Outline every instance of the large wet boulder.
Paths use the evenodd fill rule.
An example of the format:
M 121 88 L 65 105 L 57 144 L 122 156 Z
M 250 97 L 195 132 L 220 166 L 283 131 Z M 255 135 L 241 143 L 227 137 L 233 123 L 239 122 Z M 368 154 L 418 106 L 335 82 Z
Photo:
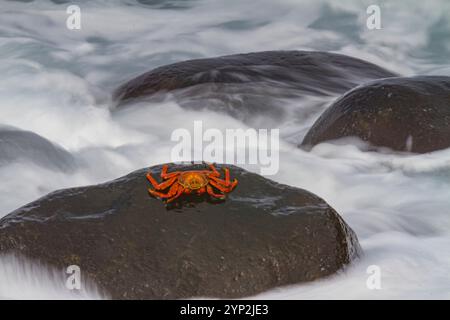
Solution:
M 0 253 L 13 252 L 61 269 L 73 264 L 80 266 L 83 275 L 93 280 L 114 298 L 170 299 L 200 296 L 236 298 L 253 295 L 274 287 L 319 279 L 334 273 L 349 263 L 360 252 L 357 237 L 337 213 L 322 199 L 304 190 L 279 184 L 253 173 L 231 166 L 231 177 L 240 180 L 238 185 L 225 201 L 216 202 L 207 198 L 183 198 L 172 207 L 166 207 L 162 201 L 148 196 L 146 176 L 147 168 L 105 184 L 57 191 L 13 212 L 0 220 Z M 169 171 L 198 168 L 202 165 L 171 165 Z M 160 175 L 161 165 L 149 168 L 155 176 Z
M 418 153 L 424 153 L 450 147 L 450 77 L 436 76 L 419 76 L 415 77 L 399 77 L 373 81 L 367 84 L 357 87 L 344 95 L 336 101 L 324 112 L 307 133 L 302 143 L 304 147 L 313 146 L 322 142 L 347 137 L 356 137 L 377 147 L 385 147 L 399 151 L 408 151 Z
M 73 170 L 76 166 L 75 160 L 71 154 L 62 148 L 56 145 L 44 138 L 30 131 L 25 131 L 9 126 L 0 125 L 0 166 L 11 163 L 15 163 L 23 161 L 27 162 L 31 162 L 41 166 L 59 170 Z
M 158 101 L 173 97 L 182 107 L 199 110 L 205 108 L 225 113 L 251 124 L 253 117 L 264 114 L 278 120 L 290 112 L 289 103 L 294 98 L 293 104 L 299 105 L 299 99 L 309 96 L 325 96 L 341 94 L 354 87 L 369 80 L 394 76 L 395 74 L 366 61 L 339 54 L 324 52 L 294 51 L 267 51 L 185 61 L 156 68 L 133 79 L 120 86 L 114 93 L 114 98 L 119 107 L 138 100 Z

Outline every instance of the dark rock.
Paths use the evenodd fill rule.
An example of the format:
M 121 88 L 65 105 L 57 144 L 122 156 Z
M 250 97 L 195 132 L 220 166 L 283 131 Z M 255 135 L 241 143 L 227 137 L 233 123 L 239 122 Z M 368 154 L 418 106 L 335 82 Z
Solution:
M 29 161 L 45 167 L 62 170 L 69 170 L 75 168 L 75 160 L 69 152 L 58 146 L 52 143 L 46 139 L 34 133 L 28 131 L 24 131 L 8 126 L 0 126 L 0 165 L 20 161 Z
M 338 54 L 323 52 L 293 51 L 269 51 L 253 53 L 232 55 L 213 58 L 190 60 L 156 68 L 129 81 L 118 88 L 113 95 L 119 107 L 137 99 L 157 101 L 168 97 L 167 92 L 184 108 L 199 109 L 205 108 L 226 113 L 245 122 L 251 122 L 251 118 L 263 113 L 276 119 L 285 115 L 286 99 L 299 99 L 307 95 L 324 96 L 340 94 L 368 80 L 396 76 L 394 74 L 366 61 Z
M 354 136 L 377 147 L 385 147 L 399 151 L 409 151 L 417 153 L 424 153 L 450 147 L 450 77 L 434 76 L 420 76 L 416 77 L 404 77 L 392 78 L 374 81 L 356 88 L 347 93 L 332 104 L 320 117 L 314 124 L 306 135 L 302 143 L 303 146 L 312 146 L 325 141 Z
M 116 298 L 168 299 L 201 296 L 234 298 L 253 295 L 274 287 L 318 279 L 333 274 L 351 261 L 359 253 L 359 244 L 354 233 L 331 207 L 320 198 L 304 190 L 279 184 L 231 165 L 231 176 L 240 180 L 237 187 L 223 202 L 212 202 L 207 198 L 194 200 L 186 198 L 170 209 L 160 200 L 150 197 L 147 192 L 146 168 L 106 184 L 58 191 L 17 210 L 0 220 L 0 253 L 11 252 L 34 258 L 60 269 L 73 264 L 79 265 L 83 273 Z M 171 165 L 169 171 L 197 167 L 201 166 Z M 162 166 L 151 167 L 152 174 L 159 175 Z

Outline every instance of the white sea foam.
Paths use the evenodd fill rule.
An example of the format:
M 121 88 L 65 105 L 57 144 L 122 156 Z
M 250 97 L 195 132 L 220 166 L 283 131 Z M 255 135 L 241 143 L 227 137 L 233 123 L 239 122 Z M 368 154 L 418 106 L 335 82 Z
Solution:
M 29 260 L 23 257 L 12 254 L 4 254 L 0 256 L 0 299 L 34 299 L 45 300 L 88 299 L 108 299 L 108 295 L 99 290 L 96 285 L 81 277 L 81 286 L 80 290 L 71 290 L 66 287 L 66 281 L 69 275 L 62 270 L 57 270 L 44 265 L 38 261 Z

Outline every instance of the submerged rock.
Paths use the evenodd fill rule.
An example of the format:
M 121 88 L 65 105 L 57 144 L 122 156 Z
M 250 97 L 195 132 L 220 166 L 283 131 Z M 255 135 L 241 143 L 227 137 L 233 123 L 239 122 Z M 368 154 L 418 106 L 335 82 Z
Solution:
M 326 96 L 340 94 L 368 80 L 395 76 L 395 74 L 368 62 L 343 55 L 324 52 L 292 51 L 268 51 L 254 53 L 230 55 L 219 57 L 184 61 L 160 67 L 138 76 L 119 87 L 113 95 L 119 106 L 138 99 L 154 100 L 159 101 L 171 96 L 183 107 L 197 110 L 205 108 L 226 113 L 248 123 L 252 123 L 252 117 L 263 114 L 274 119 L 283 118 L 290 110 L 288 106 L 292 98 L 295 105 L 299 104 L 298 99 L 307 96 Z
M 74 264 L 78 265 L 83 273 L 116 298 L 163 299 L 202 296 L 229 298 L 249 296 L 279 286 L 314 280 L 333 274 L 351 261 L 360 252 L 356 235 L 330 206 L 318 197 L 304 190 L 280 184 L 231 165 L 231 177 L 240 180 L 238 185 L 225 201 L 216 202 L 203 198 L 185 198 L 172 208 L 166 208 L 163 202 L 148 195 L 145 175 L 147 169 L 139 170 L 119 179 L 100 185 L 58 191 L 13 212 L 0 220 L 0 253 L 12 252 L 33 258 L 59 268 Z M 199 166 L 170 165 L 169 171 L 198 168 Z M 160 175 L 161 165 L 150 169 L 155 176 Z
M 13 127 L 5 126 L 0 126 L 0 165 L 20 161 L 28 161 L 44 167 L 61 170 L 68 170 L 73 169 L 76 165 L 75 160 L 71 154 L 62 148 L 52 143 L 46 139 L 32 132 L 21 130 Z
M 385 147 L 399 151 L 408 151 L 418 153 L 424 153 L 450 147 L 450 77 L 436 76 L 419 76 L 415 77 L 401 77 L 378 80 L 361 86 L 345 94 L 331 105 L 314 124 L 306 135 L 302 143 L 303 146 L 313 146 L 325 141 L 354 136 L 377 147 Z

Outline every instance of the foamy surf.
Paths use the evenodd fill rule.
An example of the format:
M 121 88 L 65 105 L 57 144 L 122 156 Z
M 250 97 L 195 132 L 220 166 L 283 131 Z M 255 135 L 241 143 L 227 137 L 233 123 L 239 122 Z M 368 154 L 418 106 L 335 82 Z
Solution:
M 85 279 L 81 278 L 81 290 L 70 290 L 66 285 L 69 274 L 65 273 L 65 270 L 56 270 L 37 261 L 24 258 L 15 254 L 0 255 L 0 299 L 42 300 L 71 300 L 76 299 L 91 300 L 108 299 L 108 295 L 100 290 L 94 283 Z

